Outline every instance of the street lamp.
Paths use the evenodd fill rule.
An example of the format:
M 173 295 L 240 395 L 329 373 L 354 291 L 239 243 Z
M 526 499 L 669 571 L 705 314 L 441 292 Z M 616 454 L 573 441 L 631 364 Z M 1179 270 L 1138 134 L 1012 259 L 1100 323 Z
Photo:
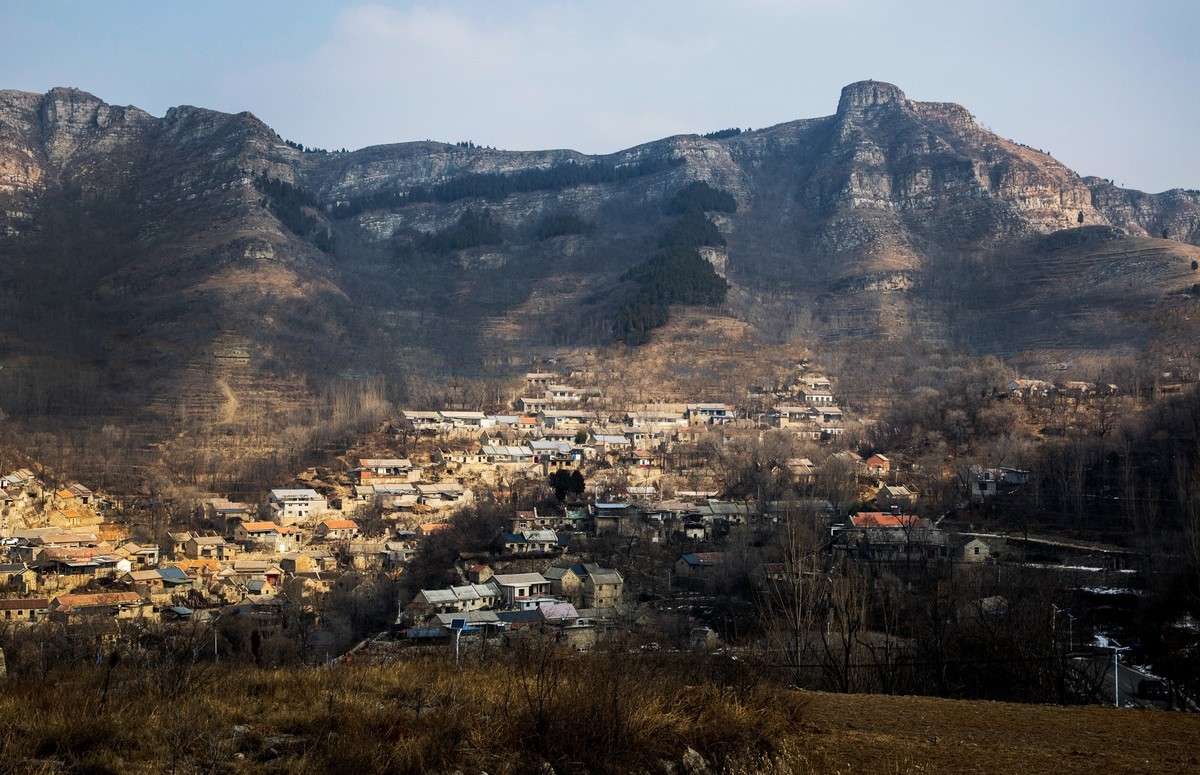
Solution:
M 1056 604 L 1051 604 L 1052 612 L 1052 633 L 1056 631 L 1057 616 L 1060 614 L 1066 614 L 1068 621 L 1068 641 L 1067 652 L 1073 651 L 1073 624 L 1075 617 L 1070 613 L 1072 608 L 1059 608 Z
M 1133 646 L 1121 647 L 1115 640 L 1109 639 L 1108 644 L 1113 650 L 1113 665 L 1114 681 L 1113 685 L 1114 691 L 1114 706 L 1119 708 L 1119 652 L 1129 650 Z

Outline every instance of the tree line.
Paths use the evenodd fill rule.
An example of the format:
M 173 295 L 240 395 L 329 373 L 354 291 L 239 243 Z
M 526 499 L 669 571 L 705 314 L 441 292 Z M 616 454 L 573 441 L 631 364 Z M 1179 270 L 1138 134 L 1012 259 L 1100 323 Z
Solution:
M 282 180 L 270 178 L 265 171 L 254 180 L 256 189 L 266 196 L 265 203 L 268 208 L 288 230 L 303 238 L 311 239 L 316 246 L 325 253 L 333 252 L 333 234 L 314 213 L 319 207 L 316 197 L 305 189 Z
M 737 203 L 728 192 L 715 188 L 704 182 L 695 182 L 679 190 L 667 203 L 665 212 L 681 216 L 668 227 L 658 243 L 658 250 L 647 259 L 626 271 L 620 279 L 630 290 L 618 307 L 613 323 L 613 338 L 633 346 L 647 343 L 651 331 L 669 322 L 670 304 L 703 305 L 724 303 L 729 285 L 699 253 L 700 247 L 723 247 L 727 243 L 716 225 L 705 214 L 706 209 L 733 213 Z
M 348 218 L 373 209 L 396 208 L 419 203 L 446 204 L 469 198 L 480 198 L 499 202 L 512 194 L 564 189 L 577 186 L 618 183 L 666 171 L 682 164 L 683 159 L 672 157 L 656 157 L 626 164 L 595 162 L 583 164 L 571 162 L 557 164 L 544 169 L 529 169 L 514 173 L 471 173 L 429 186 L 417 186 L 405 191 L 383 191 L 337 203 L 330 210 L 331 217 L 339 219 Z

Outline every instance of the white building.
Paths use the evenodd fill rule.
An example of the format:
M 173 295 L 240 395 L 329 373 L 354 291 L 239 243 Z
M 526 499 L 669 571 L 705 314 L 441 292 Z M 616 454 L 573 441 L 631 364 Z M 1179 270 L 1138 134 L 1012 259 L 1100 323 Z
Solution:
M 273 520 L 281 525 L 290 525 L 305 521 L 322 514 L 328 510 L 327 500 L 313 489 L 275 489 L 270 492 L 269 499 L 269 506 L 272 512 Z

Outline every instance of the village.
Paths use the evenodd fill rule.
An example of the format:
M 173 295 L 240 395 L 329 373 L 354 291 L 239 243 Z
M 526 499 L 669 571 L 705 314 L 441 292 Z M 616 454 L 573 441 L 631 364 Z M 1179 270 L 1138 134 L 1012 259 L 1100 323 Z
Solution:
M 182 510 L 176 523 L 154 527 L 123 516 L 118 496 L 97 493 L 77 482 L 53 487 L 27 467 L 2 477 L 0 622 L 32 632 L 75 633 L 75 654 L 90 660 L 99 648 L 130 648 L 148 627 L 205 642 L 215 658 L 249 658 L 273 664 L 338 660 L 369 642 L 401 647 L 467 650 L 523 631 L 540 633 L 582 651 L 613 637 L 635 637 L 646 648 L 720 649 L 736 638 L 740 620 L 761 622 L 781 593 L 831 596 L 797 589 L 796 581 L 850 562 L 875 578 L 942 577 L 950 566 L 990 568 L 1003 561 L 1007 540 L 945 527 L 918 490 L 918 466 L 900 463 L 903 454 L 859 455 L 844 442 L 859 423 L 840 408 L 830 378 L 801 364 L 791 382 L 773 393 L 770 411 L 756 413 L 725 403 L 665 403 L 614 410 L 596 390 L 547 370 L 527 373 L 510 415 L 460 410 L 406 410 L 364 442 L 372 448 L 347 452 L 343 471 L 314 468 L 253 504 L 212 495 Z M 973 466 L 956 497 L 965 505 L 1010 493 L 1028 483 L 1029 470 Z M 967 616 L 991 616 L 1008 605 L 1003 596 L 979 594 L 960 603 Z M 1016 380 L 998 390 L 1016 401 L 1057 389 L 1047 383 Z M 489 527 L 464 538 L 464 514 Z M 811 599 L 813 613 L 831 604 Z M 1098 390 L 1074 384 L 1056 390 Z M 731 613 L 730 598 L 746 604 Z

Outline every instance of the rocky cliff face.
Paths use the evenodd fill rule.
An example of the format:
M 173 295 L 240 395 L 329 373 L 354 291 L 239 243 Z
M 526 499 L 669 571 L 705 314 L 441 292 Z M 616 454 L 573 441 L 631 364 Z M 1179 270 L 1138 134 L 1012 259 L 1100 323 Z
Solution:
M 669 222 L 663 204 L 689 181 L 704 180 L 736 197 L 737 213 L 711 214 L 728 245 L 703 253 L 735 288 L 724 312 L 754 321 L 772 337 L 903 337 L 914 333 L 951 337 L 983 310 L 997 310 L 1016 293 L 1028 302 L 1042 286 L 1073 294 L 1071 266 L 1096 266 L 1125 278 L 1147 304 L 1189 287 L 1191 248 L 1200 243 L 1200 192 L 1178 190 L 1148 195 L 1079 176 L 1047 155 L 986 132 L 961 105 L 911 101 L 897 86 L 868 80 L 844 88 L 835 113 L 718 139 L 679 135 L 599 158 L 564 150 L 519 153 L 424 142 L 372 147 L 349 153 L 301 152 L 253 117 L 180 106 L 160 118 L 67 88 L 40 95 L 0 91 L 0 293 L 8 294 L 0 320 L 0 360 L 33 365 L 51 355 L 87 354 L 90 384 L 119 403 L 136 387 L 149 403 L 169 401 L 224 342 L 245 342 L 260 376 L 288 383 L 298 373 L 370 373 L 398 365 L 459 372 L 526 356 L 536 348 L 605 342 L 605 289 L 617 288 L 624 271 L 651 253 Z M 643 172 L 563 185 L 535 185 L 494 195 L 403 200 L 412 191 L 464 180 L 570 169 L 569 165 Z M 422 249 L 422 235 L 450 228 L 468 211 L 486 211 L 502 229 L 502 242 L 436 254 Z M 1069 250 L 1047 249 L 1039 238 L 1083 227 L 1109 227 L 1116 238 L 1153 240 L 1139 264 L 1105 242 L 1104 262 L 1075 242 Z M 566 213 L 593 224 L 586 233 L 538 239 L 538 225 L 547 215 Z M 263 177 L 294 187 L 267 193 Z M 982 277 L 1001 290 L 979 298 Z M 958 314 L 951 299 L 978 301 Z M 352 202 L 353 216 L 334 217 Z

